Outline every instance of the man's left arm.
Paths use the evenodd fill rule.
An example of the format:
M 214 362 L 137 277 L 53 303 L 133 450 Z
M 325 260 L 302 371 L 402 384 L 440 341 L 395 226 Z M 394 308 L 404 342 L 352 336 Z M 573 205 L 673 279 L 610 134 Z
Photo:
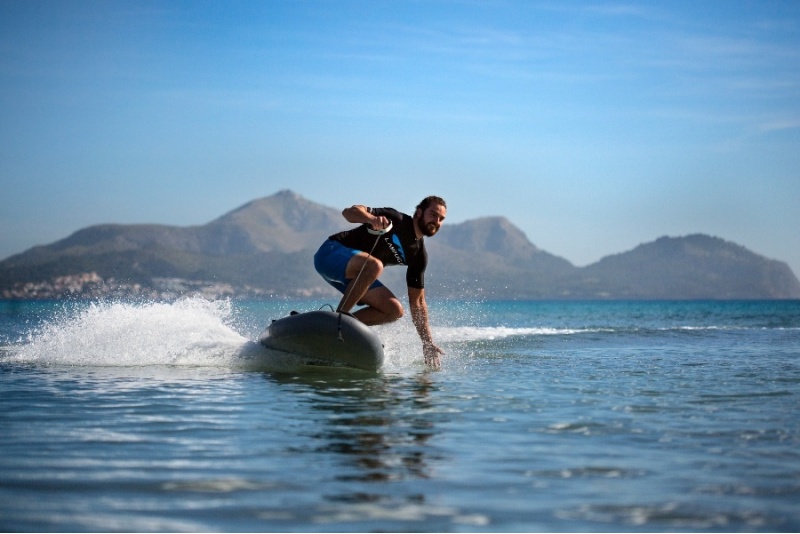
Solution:
M 413 322 L 422 341 L 423 347 L 424 360 L 425 364 L 434 369 L 440 369 L 440 360 L 439 355 L 445 352 L 433 343 L 432 335 L 429 324 L 427 304 L 425 298 L 424 289 L 408 287 L 409 305 Z

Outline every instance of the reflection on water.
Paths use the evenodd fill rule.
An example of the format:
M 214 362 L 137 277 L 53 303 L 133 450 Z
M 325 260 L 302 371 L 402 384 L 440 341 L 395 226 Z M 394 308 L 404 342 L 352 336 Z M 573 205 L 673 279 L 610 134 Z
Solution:
M 376 376 L 361 377 L 359 372 L 326 370 L 317 373 L 292 375 L 272 374 L 264 375 L 266 379 L 310 395 L 306 397 L 310 410 L 318 415 L 319 427 L 309 436 L 311 445 L 307 451 L 315 455 L 332 455 L 337 465 L 332 471 L 334 481 L 376 484 L 415 479 L 426 479 L 431 476 L 429 464 L 431 459 L 442 459 L 428 444 L 437 433 L 436 424 L 440 415 L 431 403 L 430 396 L 437 386 L 425 373 L 410 377 Z M 330 501 L 344 503 L 371 503 L 384 502 L 387 498 L 382 492 L 386 487 L 376 486 L 374 491 L 364 491 L 364 485 L 343 485 L 348 491 L 324 497 Z M 417 491 L 406 499 L 421 503 L 426 498 Z M 297 445 L 292 445 L 293 452 L 298 452 Z

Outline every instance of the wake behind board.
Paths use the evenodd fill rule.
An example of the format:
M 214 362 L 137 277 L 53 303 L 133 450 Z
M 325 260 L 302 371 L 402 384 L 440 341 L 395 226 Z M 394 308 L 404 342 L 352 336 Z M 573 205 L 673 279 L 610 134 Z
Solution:
M 361 322 L 350 315 L 329 311 L 321 310 L 294 314 L 272 322 L 259 338 L 259 342 L 267 348 L 297 355 L 310 364 L 350 367 L 371 371 L 376 371 L 382 366 L 384 359 L 383 345 L 377 335 Z

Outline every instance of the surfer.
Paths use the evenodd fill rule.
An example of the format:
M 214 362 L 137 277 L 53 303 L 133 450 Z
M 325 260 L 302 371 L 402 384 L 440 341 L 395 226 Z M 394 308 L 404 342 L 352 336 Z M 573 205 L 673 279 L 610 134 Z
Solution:
M 439 196 L 428 196 L 416 207 L 413 217 L 392 208 L 373 208 L 357 205 L 344 209 L 342 215 L 348 222 L 361 225 L 356 228 L 332 235 L 321 245 L 314 258 L 315 268 L 324 279 L 344 295 L 336 310 L 347 314 L 357 304 L 365 306 L 352 314 L 366 325 L 384 324 L 401 318 L 405 312 L 398 298 L 378 280 L 387 265 L 407 265 L 406 278 L 411 318 L 422 341 L 425 364 L 437 370 L 440 366 L 439 355 L 445 353 L 433 343 L 424 291 L 424 275 L 428 259 L 423 239 L 437 233 L 446 215 L 446 202 Z

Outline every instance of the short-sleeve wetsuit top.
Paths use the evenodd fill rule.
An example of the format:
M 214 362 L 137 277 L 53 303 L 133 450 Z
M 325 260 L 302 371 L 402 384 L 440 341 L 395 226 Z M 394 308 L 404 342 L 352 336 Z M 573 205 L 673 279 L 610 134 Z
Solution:
M 392 230 L 378 237 L 368 232 L 369 224 L 363 224 L 355 229 L 344 231 L 333 235 L 328 238 L 337 241 L 350 248 L 368 252 L 375 246 L 372 256 L 380 260 L 385 266 L 392 265 L 407 265 L 406 281 L 408 286 L 419 289 L 424 289 L 424 273 L 426 269 L 428 260 L 423 238 L 417 239 L 415 231 L 413 218 L 392 208 L 367 208 L 370 214 L 377 216 L 384 216 L 392 222 Z

